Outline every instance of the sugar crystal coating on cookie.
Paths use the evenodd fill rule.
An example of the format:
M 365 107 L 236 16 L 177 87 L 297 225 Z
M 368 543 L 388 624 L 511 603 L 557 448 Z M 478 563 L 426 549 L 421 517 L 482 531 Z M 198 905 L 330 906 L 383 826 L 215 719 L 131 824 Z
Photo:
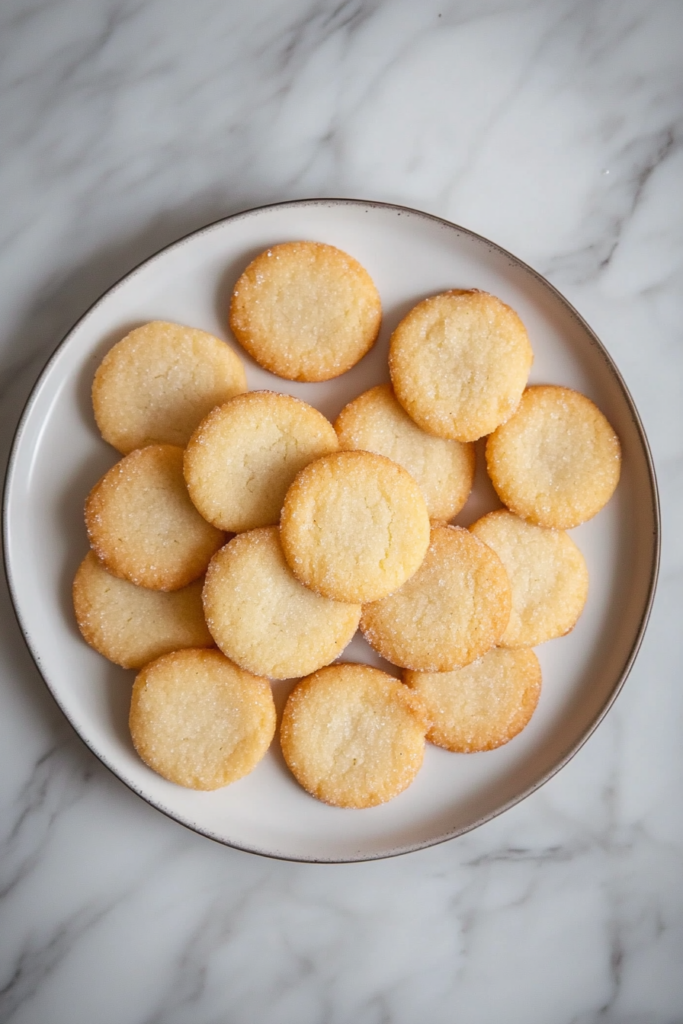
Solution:
M 529 375 L 533 354 L 525 328 L 515 311 L 494 296 L 478 290 L 453 290 L 426 299 L 416 305 L 395 329 L 390 342 L 389 365 L 392 382 L 397 399 L 419 426 L 431 434 L 465 442 L 477 440 L 507 420 L 517 407 Z
M 584 607 L 588 592 L 588 572 L 583 554 L 566 532 L 533 525 L 505 510 L 497 510 L 485 516 L 470 526 L 471 532 L 496 552 L 506 569 L 511 584 L 512 606 L 509 622 L 499 644 L 506 647 L 522 647 L 533 646 L 564 635 L 574 627 Z
M 281 541 L 287 562 L 298 579 L 316 592 L 339 601 L 362 602 L 377 599 L 399 588 L 420 566 L 429 543 L 429 517 L 423 497 L 417 484 L 406 470 L 382 456 L 363 451 L 344 451 L 318 459 L 299 473 L 286 496 L 281 519 Z
M 103 438 L 124 454 L 147 445 L 160 443 L 184 446 L 202 419 L 215 407 L 247 389 L 244 367 L 239 357 L 225 342 L 204 331 L 169 322 L 153 321 L 131 331 L 107 353 L 95 374 L 92 395 L 95 418 Z
M 397 666 L 424 671 L 447 671 L 475 660 L 500 641 L 508 621 L 511 607 L 510 586 L 504 567 L 496 554 L 468 531 L 459 527 L 439 526 L 432 529 L 429 549 L 419 570 L 398 591 L 383 599 L 363 606 L 361 629 L 368 642 L 386 659 Z
M 156 772 L 171 782 L 197 790 L 213 790 L 233 782 L 249 773 L 264 756 L 272 740 L 276 725 L 276 711 L 269 682 L 239 668 L 217 651 L 189 649 L 168 654 L 145 666 L 136 678 L 133 686 L 129 722 L 133 743 L 142 760 Z
M 403 680 L 420 696 L 431 724 L 427 736 L 428 741 L 454 752 L 469 753 L 494 749 L 508 742 L 522 731 L 528 723 L 537 705 L 541 688 L 541 669 L 537 658 L 531 649 L 508 650 L 495 647 L 470 665 L 449 672 L 437 673 L 405 671 Z
M 110 572 L 140 586 L 161 590 L 176 590 L 187 585 L 204 573 L 211 557 L 224 541 L 223 534 L 203 519 L 190 500 L 182 473 L 183 449 L 174 446 L 156 445 L 134 451 L 115 464 L 93 488 L 86 502 L 85 513 L 86 525 L 91 546 Z
M 355 259 L 335 247 L 317 242 L 301 241 L 276 245 L 262 253 L 249 265 L 236 283 L 230 307 L 230 326 L 237 340 L 262 367 L 286 379 L 302 381 L 323 381 L 340 375 L 357 363 L 375 343 L 381 323 L 381 301 L 371 277 Z
M 190 496 L 204 518 L 222 530 L 238 532 L 278 523 L 286 491 L 298 472 L 316 458 L 339 449 L 333 425 L 315 408 L 291 396 L 268 391 L 256 391 L 238 396 L 210 413 L 193 434 L 185 452 L 184 471 Z
M 427 721 L 421 702 L 411 690 L 392 677 L 376 669 L 360 664 L 342 664 L 324 668 L 298 683 L 288 698 L 281 723 L 280 740 L 285 761 L 301 786 L 318 799 L 338 807 L 357 808 L 371 807 L 386 802 L 405 790 L 415 777 L 423 761 Z
M 213 647 L 214 643 L 205 621 L 201 596 L 203 581 L 199 580 L 171 593 L 143 588 L 110 574 L 91 550 L 81 564 L 75 576 L 72 593 L 76 618 L 80 631 L 87 643 L 109 660 L 127 669 L 137 669 L 164 654 L 187 647 Z
M 489 437 L 486 447 L 486 457 L 489 476 L 502 502 L 512 511 L 535 524 L 549 528 L 570 529 L 592 518 L 609 501 L 619 481 L 621 456 L 619 440 L 605 417 L 586 396 L 565 387 L 542 385 L 527 388 L 516 414 Z
M 210 631 L 222 652 L 241 666 L 259 675 L 282 679 L 307 675 L 337 658 L 356 632 L 361 612 L 361 604 L 343 603 L 320 596 L 301 584 L 291 572 L 282 552 L 277 527 L 267 527 L 240 534 L 214 555 L 207 572 L 203 600 Z
M 396 399 L 390 384 L 382 384 L 358 396 L 343 409 L 334 424 L 343 450 L 366 450 L 382 455 L 404 467 L 413 477 L 421 488 L 431 520 L 448 521 L 461 510 L 472 488 L 475 464 L 474 446 L 426 433 L 408 415 Z

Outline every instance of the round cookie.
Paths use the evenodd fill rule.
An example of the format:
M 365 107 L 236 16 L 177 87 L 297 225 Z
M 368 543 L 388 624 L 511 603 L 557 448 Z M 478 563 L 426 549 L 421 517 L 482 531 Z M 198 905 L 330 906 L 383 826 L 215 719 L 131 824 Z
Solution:
M 453 752 L 467 753 L 494 749 L 508 742 L 527 725 L 537 705 L 541 688 L 541 669 L 537 658 L 531 649 L 508 650 L 495 647 L 470 665 L 445 673 L 404 672 L 404 682 L 420 696 L 431 723 L 426 739 Z
M 281 723 L 280 740 L 285 761 L 301 786 L 318 799 L 335 806 L 359 808 L 376 806 L 398 795 L 412 782 L 423 761 L 427 722 L 419 699 L 403 684 L 379 670 L 361 664 L 342 664 L 324 668 L 298 683 L 287 700 Z
M 172 323 L 153 321 L 130 332 L 109 351 L 96 371 L 92 391 L 95 418 L 103 438 L 124 454 L 147 445 L 161 443 L 185 446 L 197 426 L 212 408 L 247 390 L 246 376 L 241 360 L 225 342 L 203 331 Z
M 420 671 L 443 672 L 468 664 L 481 656 L 500 641 L 509 619 L 511 602 L 509 582 L 504 567 L 496 554 L 468 531 L 459 527 L 439 526 L 432 529 L 429 549 L 419 570 L 398 591 L 383 599 L 364 606 L 361 618 L 361 630 L 372 647 L 394 665 Z
M 110 572 L 140 586 L 158 590 L 177 590 L 187 585 L 204 573 L 212 556 L 224 541 L 223 534 L 203 519 L 190 500 L 182 473 L 183 449 L 174 446 L 156 445 L 134 451 L 115 464 L 93 488 L 86 502 L 85 517 L 90 543 L 98 557 Z
M 281 540 L 286 559 L 298 579 L 316 592 L 339 601 L 364 602 L 378 599 L 399 588 L 419 568 L 429 543 L 429 517 L 419 487 L 407 471 L 384 457 L 364 451 L 344 451 L 321 458 L 301 471 L 287 493 L 281 516 Z
M 230 326 L 237 340 L 261 366 L 278 376 L 297 381 L 324 381 L 340 375 L 357 363 L 375 343 L 381 323 L 381 303 L 376 287 L 366 270 L 351 256 L 329 245 L 316 242 L 302 241 L 276 245 L 259 255 L 245 270 L 235 285 L 230 308 Z
M 494 296 L 478 290 L 454 290 L 428 298 L 416 305 L 398 325 L 390 341 L 389 367 L 396 398 L 415 422 L 429 433 L 463 442 L 473 441 L 489 433 L 509 418 L 516 409 L 527 381 L 533 358 L 531 346 L 523 323 L 514 311 Z
M 72 593 L 77 624 L 85 641 L 107 659 L 126 669 L 137 669 L 166 653 L 189 647 L 199 648 L 215 646 L 204 619 L 201 595 L 202 581 L 197 581 L 171 594 L 140 587 L 110 574 L 91 550 L 81 564 L 75 576 Z
M 287 490 L 298 472 L 315 459 L 338 449 L 338 441 L 332 424 L 312 406 L 291 396 L 267 391 L 255 391 L 239 396 L 212 411 L 199 426 L 187 446 L 184 462 L 185 478 L 192 501 L 206 519 L 222 530 L 240 532 L 277 523 Z
M 301 584 L 292 573 L 283 555 L 277 527 L 268 527 L 247 532 L 235 537 L 214 556 L 208 568 L 203 594 L 204 609 L 211 634 L 224 654 L 242 667 L 258 675 L 281 679 L 304 676 L 333 661 L 350 641 L 357 629 L 361 611 L 360 604 L 342 603 L 320 596 Z
M 508 625 L 499 642 L 501 646 L 513 648 L 529 647 L 566 634 L 573 628 L 583 609 L 588 594 L 588 571 L 584 557 L 568 534 L 560 530 L 551 530 L 531 524 L 505 510 L 497 510 L 485 516 L 470 526 L 471 532 L 496 552 L 507 572 L 511 584 L 512 607 Z
M 270 683 L 233 664 L 218 651 L 189 649 L 168 654 L 147 665 L 134 680 L 131 702 L 129 724 L 133 744 L 143 761 L 156 772 L 171 782 L 194 789 L 211 790 L 224 786 L 248 774 L 266 753 L 275 732 L 276 714 Z
M 389 383 L 371 389 L 348 404 L 338 416 L 335 425 L 341 448 L 345 450 L 364 450 L 383 455 L 402 466 L 409 472 L 420 486 L 431 520 L 449 521 L 462 509 L 472 488 L 475 465 L 475 454 L 473 445 L 431 435 L 418 427 L 397 401 Z
M 559 529 L 570 529 L 593 517 L 608 501 L 616 488 L 620 474 L 621 457 L 619 441 L 607 420 L 592 402 L 582 394 L 564 387 L 544 385 L 527 388 L 515 415 L 489 437 L 486 447 L 487 469 L 493 485 L 501 500 L 511 511 L 537 525 Z

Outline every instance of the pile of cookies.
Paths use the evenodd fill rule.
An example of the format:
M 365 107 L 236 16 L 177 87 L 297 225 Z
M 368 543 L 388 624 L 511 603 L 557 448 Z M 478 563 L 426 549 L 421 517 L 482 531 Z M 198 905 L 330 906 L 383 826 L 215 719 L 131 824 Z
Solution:
M 76 620 L 86 641 L 113 663 L 140 670 L 133 685 L 129 730 L 143 761 L 170 781 L 200 790 L 222 787 L 251 771 L 268 749 L 278 724 L 270 681 L 298 678 L 283 712 L 279 738 L 286 763 L 303 788 L 323 801 L 343 807 L 376 806 L 406 789 L 420 768 L 426 739 L 455 752 L 484 751 L 504 744 L 526 726 L 540 697 L 541 671 L 532 647 L 572 630 L 587 599 L 586 561 L 566 531 L 598 513 L 614 491 L 621 471 L 619 441 L 604 416 L 586 397 L 560 386 L 526 387 L 533 356 L 526 330 L 516 313 L 492 294 L 454 289 L 418 303 L 395 329 L 390 342 L 390 383 L 374 387 L 346 405 L 334 425 L 312 406 L 287 394 L 248 390 L 242 361 L 224 342 L 200 330 L 157 321 L 133 330 L 108 353 L 95 374 L 92 405 L 100 432 L 124 457 L 92 488 L 84 516 L 91 548 L 76 574 L 73 591 Z M 369 275 L 351 256 L 323 243 L 297 242 L 272 247 L 249 264 L 233 290 L 229 324 L 239 343 L 262 367 L 290 381 L 331 380 L 355 365 L 376 341 L 381 321 L 381 300 Z M 475 463 L 473 442 L 485 436 L 488 474 L 504 506 L 465 529 L 449 525 L 472 491 Z M 369 665 L 335 663 L 359 627 L 372 648 L 403 672 L 402 681 Z

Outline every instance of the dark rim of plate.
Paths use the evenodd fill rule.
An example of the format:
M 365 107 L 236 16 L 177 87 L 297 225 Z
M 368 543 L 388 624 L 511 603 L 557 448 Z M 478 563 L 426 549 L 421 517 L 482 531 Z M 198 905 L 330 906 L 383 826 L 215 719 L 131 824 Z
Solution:
M 180 237 L 139 262 L 102 293 L 71 326 L 44 365 L 23 407 L 13 438 L 3 489 L 3 566 L 16 619 L 29 652 L 48 690 L 80 739 L 106 768 L 129 789 L 163 814 L 192 831 L 230 848 L 272 859 L 299 863 L 332 864 L 364 862 L 399 856 L 436 846 L 471 831 L 502 814 L 538 790 L 571 760 L 594 732 L 615 702 L 632 668 L 643 640 L 653 604 L 659 571 L 661 544 L 661 514 L 654 462 L 642 422 L 628 387 L 608 351 L 587 322 L 559 290 L 540 273 L 513 254 L 484 236 L 438 216 L 401 205 L 371 200 L 340 198 L 310 198 L 273 203 L 245 210 L 211 222 Z M 41 386 L 55 360 L 73 333 L 97 305 L 145 266 L 200 235 L 216 229 L 229 222 L 260 214 L 268 210 L 288 207 L 339 206 L 349 206 L 384 209 L 427 219 L 484 243 L 489 248 L 504 256 L 544 286 L 580 325 L 600 353 L 618 385 L 629 409 L 647 464 L 654 531 L 652 561 L 646 599 L 639 625 L 615 686 L 606 702 L 574 744 L 534 783 L 496 809 L 471 823 L 430 839 L 374 853 L 339 857 L 297 857 L 235 843 L 178 817 L 173 811 L 151 798 L 122 776 L 75 727 L 67 711 L 53 691 L 43 671 L 19 612 L 18 602 L 9 565 L 8 506 L 11 483 L 24 425 Z

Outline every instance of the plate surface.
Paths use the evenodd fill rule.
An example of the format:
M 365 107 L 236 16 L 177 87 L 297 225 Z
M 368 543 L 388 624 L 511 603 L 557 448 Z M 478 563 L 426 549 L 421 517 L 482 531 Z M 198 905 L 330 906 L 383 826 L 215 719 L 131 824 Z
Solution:
M 475 827 L 531 793 L 569 759 L 600 721 L 626 678 L 642 638 L 654 593 L 659 551 L 659 520 L 655 479 L 647 443 L 635 407 L 610 357 L 576 312 L 548 282 L 497 245 L 440 219 L 400 207 L 346 200 L 315 200 L 282 204 L 241 213 L 195 233 L 146 261 L 107 292 L 70 332 L 38 380 L 17 432 L 5 490 L 5 553 L 7 573 L 17 614 L 35 661 L 58 704 L 87 745 L 123 781 L 152 805 L 194 830 L 239 849 L 295 860 L 337 862 L 380 858 L 432 845 Z M 152 319 L 178 321 L 222 336 L 245 357 L 249 387 L 286 391 L 307 401 L 331 418 L 353 397 L 388 378 L 386 355 L 390 332 L 412 306 L 427 295 L 456 287 L 490 290 L 518 311 L 527 327 L 535 354 L 530 383 L 558 383 L 583 391 L 602 409 L 620 436 L 624 455 L 622 480 L 612 501 L 596 518 L 571 532 L 588 561 L 591 584 L 586 608 L 573 633 L 537 648 L 543 671 L 543 690 L 538 708 L 527 730 L 497 751 L 459 756 L 428 745 L 424 765 L 412 787 L 388 804 L 364 811 L 341 810 L 318 803 L 298 787 L 284 765 L 277 742 L 251 775 L 219 791 L 200 793 L 177 787 L 154 774 L 137 758 L 127 731 L 127 713 L 133 674 L 111 665 L 84 644 L 73 619 L 70 582 L 88 547 L 82 512 L 86 493 L 119 456 L 98 435 L 91 412 L 90 389 L 94 372 L 105 352 L 131 328 Z M 231 287 L 247 263 L 270 244 L 301 238 L 328 242 L 350 253 L 364 265 L 378 285 L 385 317 L 378 345 L 356 367 L 335 381 L 295 385 L 262 371 L 235 345 L 226 322 Z M 456 522 L 466 525 L 499 504 L 487 481 L 480 453 L 475 491 Z M 358 636 L 343 657 L 387 667 Z M 290 685 L 274 682 L 276 700 L 281 706 Z

